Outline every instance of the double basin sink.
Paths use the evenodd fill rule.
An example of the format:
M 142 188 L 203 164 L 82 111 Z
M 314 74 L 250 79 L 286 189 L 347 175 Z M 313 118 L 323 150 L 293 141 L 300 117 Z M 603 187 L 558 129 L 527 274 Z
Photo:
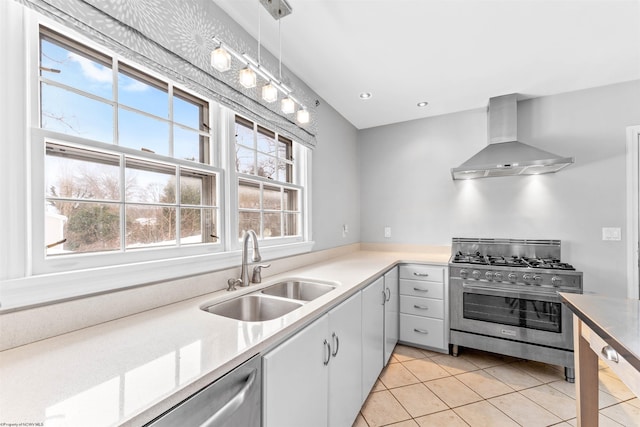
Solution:
M 335 289 L 335 285 L 304 280 L 286 280 L 274 284 L 259 291 L 216 304 L 202 307 L 204 311 L 229 318 L 247 322 L 258 322 L 276 319 L 300 307 L 305 303 L 313 300 Z

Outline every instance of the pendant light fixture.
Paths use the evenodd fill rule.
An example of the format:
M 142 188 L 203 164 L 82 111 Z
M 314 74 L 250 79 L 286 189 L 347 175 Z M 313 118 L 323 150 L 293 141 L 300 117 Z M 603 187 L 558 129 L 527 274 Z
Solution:
M 292 114 L 295 110 L 295 103 L 291 98 L 288 93 L 287 96 L 281 100 L 281 111 L 285 114 Z M 279 80 L 282 81 L 282 48 L 281 25 L 281 20 L 278 20 L 278 25 L 279 47 Z
M 297 113 L 296 118 L 299 123 L 304 124 L 308 123 L 310 120 L 310 115 L 308 110 L 304 109 L 300 109 Z
M 278 100 L 280 91 L 283 95 L 280 105 L 281 112 L 288 115 L 296 113 L 296 120 L 300 124 L 310 123 L 310 113 L 304 105 L 292 95 L 292 89 L 282 82 L 282 52 L 281 19 L 291 13 L 292 9 L 286 0 L 259 0 L 258 3 L 263 5 L 270 14 L 278 21 L 279 27 L 279 72 L 277 78 L 261 64 L 261 34 L 260 7 L 258 7 L 258 52 L 257 61 L 245 53 L 239 53 L 222 41 L 219 37 L 215 36 L 213 40 L 218 46 L 211 54 L 211 66 L 219 72 L 225 72 L 231 69 L 232 56 L 244 66 L 239 72 L 238 81 L 243 88 L 250 89 L 256 87 L 258 78 L 266 83 L 261 87 L 260 96 L 264 102 L 273 103 Z M 300 107 L 296 112 L 296 105 Z
M 267 83 L 263 86 L 261 91 L 262 99 L 266 102 L 271 103 L 276 101 L 278 97 L 278 91 L 276 87 L 272 85 L 270 80 L 267 80 Z M 258 16 L 258 54 L 257 67 L 258 71 L 261 71 L 261 16 L 260 3 L 258 3 L 258 8 L 257 12 Z M 260 73 L 263 78 L 265 73 Z
M 289 97 L 287 97 L 281 100 L 281 111 L 286 114 L 290 114 L 294 113 L 295 109 L 295 102 Z
M 278 91 L 276 87 L 270 82 L 268 83 L 262 87 L 262 99 L 267 102 L 270 103 L 275 102 L 278 98 Z
M 231 56 L 227 50 L 220 43 L 220 46 L 214 50 L 211 54 L 211 64 L 214 68 L 220 72 L 224 72 L 228 71 L 231 67 Z
M 257 81 L 257 77 L 255 72 L 247 65 L 246 67 L 239 71 L 239 81 L 242 86 L 248 89 L 256 86 Z

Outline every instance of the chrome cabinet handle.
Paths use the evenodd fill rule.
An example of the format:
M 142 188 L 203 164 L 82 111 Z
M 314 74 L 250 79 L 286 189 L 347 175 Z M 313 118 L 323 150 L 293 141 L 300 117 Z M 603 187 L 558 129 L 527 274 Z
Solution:
M 608 360 L 617 363 L 619 362 L 618 354 L 616 350 L 614 349 L 609 345 L 606 345 L 608 346 L 603 347 L 601 351 L 602 355 Z
M 423 306 L 415 304 L 414 303 L 414 308 L 418 309 L 427 310 L 430 308 L 427 306 Z
M 228 422 L 228 418 L 241 407 L 254 383 L 257 373 L 257 369 L 254 369 L 248 377 L 244 385 L 238 393 L 219 410 L 200 425 L 200 427 L 210 427 L 224 425 Z
M 430 333 L 427 331 L 422 329 L 414 328 L 414 330 L 415 332 L 427 335 Z
M 331 357 L 332 352 L 331 350 L 331 346 L 327 340 L 325 338 L 324 343 L 324 345 L 327 350 L 327 356 L 326 361 L 325 359 L 323 363 L 325 367 L 326 366 L 329 364 Z
M 385 295 L 386 297 L 385 302 L 389 302 L 391 297 L 391 290 L 389 288 L 385 288 Z M 387 294 L 387 290 L 388 292 L 388 297 Z
M 430 274 L 426 273 L 413 272 L 414 275 L 420 277 L 428 277 L 429 275 Z
M 430 291 L 427 289 L 423 289 L 414 287 L 414 289 L 413 287 L 414 291 L 426 292 Z
M 332 352 L 332 356 L 335 357 L 336 357 L 339 351 L 339 338 L 335 332 L 332 335 L 332 341 L 334 344 L 334 351 Z

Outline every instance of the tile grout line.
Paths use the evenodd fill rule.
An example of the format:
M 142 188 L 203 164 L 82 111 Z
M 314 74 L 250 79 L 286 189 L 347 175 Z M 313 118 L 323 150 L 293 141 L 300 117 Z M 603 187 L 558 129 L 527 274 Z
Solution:
M 459 370 L 464 368 L 455 368 L 436 362 L 434 358 L 444 355 L 439 353 L 427 354 L 416 348 L 415 350 L 422 352 L 423 357 L 401 356 L 402 360 L 398 358 L 394 349 L 393 361 L 388 364 L 399 364 L 418 382 L 390 387 L 388 387 L 381 378 L 382 374 L 377 378 L 384 389 L 370 392 L 369 395 L 387 390 L 396 403 L 408 414 L 410 418 L 394 422 L 385 426 L 411 421 L 418 423 L 417 419 L 439 413 L 450 411 L 456 415 L 466 425 L 471 425 L 455 410 L 481 402 L 486 402 L 516 424 L 522 426 L 518 422 L 492 403 L 489 399 L 491 399 L 516 393 L 536 406 L 560 420 L 551 426 L 563 424 L 575 419 L 575 417 L 566 419 L 546 408 L 521 392 L 531 390 L 542 386 L 546 386 L 575 402 L 574 397 L 551 385 L 556 382 L 565 380 L 561 376 L 556 379 L 545 379 L 544 376 L 540 377 L 519 366 L 511 366 L 516 370 L 538 382 L 539 384 L 524 387 L 517 390 L 486 370 L 494 367 L 511 365 L 527 361 L 523 359 L 505 361 L 501 363 L 488 365 L 483 367 L 476 365 L 471 358 L 464 360 L 477 368 L 456 373 L 449 371 L 447 367 Z M 393 390 L 418 384 L 425 386 L 447 409 L 440 410 L 427 414 L 414 417 L 391 390 Z M 428 387 L 427 383 L 446 378 L 454 378 L 479 396 L 482 400 L 452 407 L 447 403 L 436 393 Z M 481 395 L 471 387 L 456 377 L 466 374 L 480 371 L 502 384 L 513 390 L 507 393 L 502 393 L 486 398 Z M 404 364 L 415 360 L 426 360 L 436 365 L 447 373 L 447 376 L 423 381 Z M 602 410 L 632 401 L 634 397 L 622 399 L 606 391 L 598 389 L 618 401 L 598 409 L 599 416 L 603 416 L 619 426 L 617 421 L 602 413 Z M 359 415 L 367 426 L 372 427 L 360 410 Z M 553 374 L 542 370 L 541 374 Z M 608 375 L 616 380 L 616 376 Z

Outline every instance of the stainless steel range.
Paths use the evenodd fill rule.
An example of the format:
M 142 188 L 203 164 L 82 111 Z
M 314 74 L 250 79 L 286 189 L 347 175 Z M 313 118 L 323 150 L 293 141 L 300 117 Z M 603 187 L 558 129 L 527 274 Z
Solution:
M 560 261 L 561 242 L 557 240 L 538 240 L 454 238 L 452 242 L 452 256 L 449 263 L 450 311 L 450 340 L 453 354 L 457 356 L 460 346 L 558 365 L 565 367 L 565 376 L 568 382 L 574 382 L 573 336 L 572 317 L 568 309 L 561 303 L 558 292 L 582 293 L 582 273 L 575 271 L 574 267 Z

